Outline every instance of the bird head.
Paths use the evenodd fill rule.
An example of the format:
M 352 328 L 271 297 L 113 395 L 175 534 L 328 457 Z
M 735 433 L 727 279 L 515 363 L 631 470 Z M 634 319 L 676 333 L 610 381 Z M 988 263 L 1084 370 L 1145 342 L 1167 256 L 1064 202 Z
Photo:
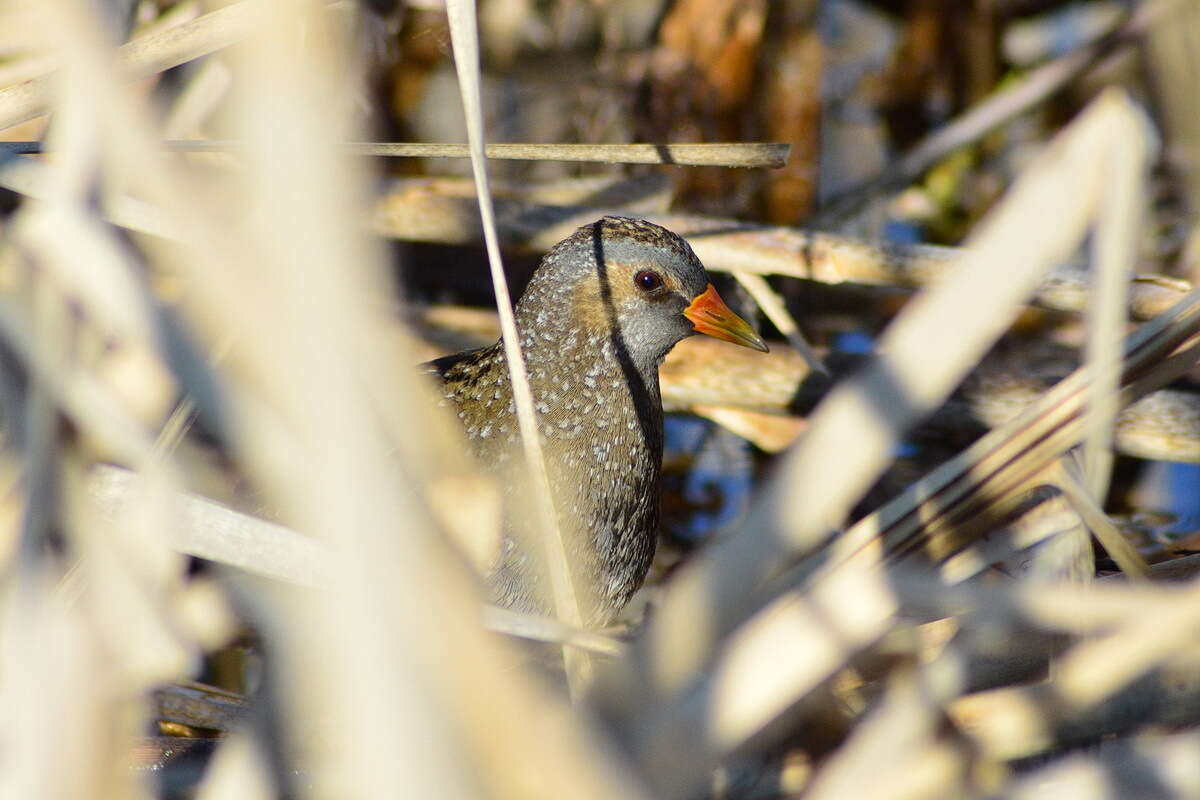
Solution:
M 542 261 L 517 309 L 536 329 L 610 333 L 617 336 L 637 364 L 656 364 L 680 340 L 697 332 L 764 352 L 768 347 L 748 323 L 728 308 L 710 281 L 707 272 L 686 241 L 663 227 L 643 220 L 619 217 L 606 217 L 581 228 L 553 248 Z

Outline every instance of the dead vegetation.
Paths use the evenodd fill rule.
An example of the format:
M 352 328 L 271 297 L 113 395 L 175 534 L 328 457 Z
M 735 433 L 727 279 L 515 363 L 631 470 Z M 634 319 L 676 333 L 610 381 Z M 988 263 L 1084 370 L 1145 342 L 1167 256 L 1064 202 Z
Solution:
M 1037 37 L 1036 13 L 1063 14 L 1063 2 L 945 2 L 839 3 L 685 0 L 657 4 L 499 1 L 472 3 L 353 4 L 270 0 L 132 2 L 127 32 L 88 0 L 0 4 L 0 187 L 7 191 L 0 241 L 0 794 L 6 797 L 961 797 L 1200 797 L 1200 584 L 1194 520 L 1158 519 L 1164 486 L 1136 482 L 1143 462 L 1200 463 L 1197 189 L 1200 10 L 1186 0 L 1075 3 L 1079 39 L 1061 54 Z M 411 365 L 512 329 L 508 286 L 524 253 L 538 253 L 580 224 L 612 211 L 651 218 L 686 236 L 712 272 L 729 273 L 784 340 L 762 361 L 710 342 L 685 341 L 662 367 L 665 406 L 720 422 L 770 452 L 745 513 L 699 547 L 665 547 L 657 578 L 621 630 L 581 630 L 567 570 L 555 568 L 556 620 L 482 606 L 477 579 L 500 534 L 500 489 L 479 475 Z M 882 217 L 955 247 L 878 242 Z M 371 142 L 455 129 L 455 151 Z M 482 287 L 499 299 L 499 316 L 430 300 L 469 298 Z M 471 156 L 474 182 L 444 176 L 435 156 Z M 892 122 L 864 132 L 839 115 L 855 103 Z M 532 522 L 555 553 L 555 519 L 544 494 Z M 459 256 L 482 241 L 491 264 L 491 284 Z M 487 138 L 562 140 L 570 149 L 489 146 Z M 859 329 L 874 337 L 870 355 L 845 353 L 839 337 Z M 1200 495 L 1195 473 L 1180 472 L 1174 500 Z M 466 124 L 441 119 L 460 89 Z M 580 178 L 561 159 L 607 163 Z M 484 160 L 493 157 L 549 159 L 533 166 Z M 424 166 L 365 157 L 405 153 Z

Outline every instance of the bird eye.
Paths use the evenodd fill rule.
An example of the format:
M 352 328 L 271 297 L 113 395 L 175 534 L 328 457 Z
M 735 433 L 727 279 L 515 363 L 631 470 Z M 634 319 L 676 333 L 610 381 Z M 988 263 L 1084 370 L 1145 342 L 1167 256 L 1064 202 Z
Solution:
M 643 291 L 650 292 L 659 288 L 664 284 L 661 277 L 658 273 L 651 271 L 645 270 L 637 273 L 634 277 L 634 281 L 636 286 Z

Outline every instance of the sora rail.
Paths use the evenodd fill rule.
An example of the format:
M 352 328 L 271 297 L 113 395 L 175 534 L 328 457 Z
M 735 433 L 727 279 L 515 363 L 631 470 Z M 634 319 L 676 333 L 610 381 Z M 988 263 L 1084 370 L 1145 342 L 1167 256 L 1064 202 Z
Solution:
M 691 248 L 680 236 L 647 221 L 607 216 L 581 228 L 551 249 L 537 268 L 516 307 L 516 323 L 532 389 L 557 516 L 587 625 L 608 624 L 643 582 L 656 547 L 664 428 L 657 367 L 673 346 L 688 335 L 702 333 L 765 352 L 768 348 L 758 334 L 723 303 Z M 502 343 L 445 357 L 429 363 L 429 370 L 441 378 L 444 404 L 455 409 L 476 454 L 485 467 L 501 472 L 507 492 L 520 493 L 524 474 L 511 466 L 522 463 L 508 367 Z M 553 609 L 537 546 L 515 533 L 523 527 L 510 513 L 500 556 L 488 579 L 494 603 L 525 611 L 547 614 Z

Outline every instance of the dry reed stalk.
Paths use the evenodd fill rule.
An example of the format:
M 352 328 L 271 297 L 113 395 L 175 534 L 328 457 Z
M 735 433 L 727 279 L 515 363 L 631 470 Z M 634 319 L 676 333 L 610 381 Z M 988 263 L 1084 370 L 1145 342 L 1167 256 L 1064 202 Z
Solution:
M 1120 381 L 1119 353 L 1124 330 L 1127 286 L 1138 254 L 1138 238 L 1142 225 L 1145 174 L 1150 165 L 1150 144 L 1148 140 L 1140 148 L 1114 139 L 1101 157 L 1108 167 L 1111 181 L 1104 196 L 1097 204 L 1093 290 L 1093 300 L 1088 309 L 1088 338 L 1084 357 L 1092 377 L 1085 422 L 1087 432 L 1083 447 L 1084 486 L 1097 503 L 1103 503 L 1108 491 L 1113 463 L 1113 430 L 1117 409 L 1117 392 Z
M 1063 492 L 1091 533 L 1100 543 L 1126 576 L 1132 579 L 1146 580 L 1150 574 L 1149 565 L 1137 550 L 1106 515 L 1101 506 L 1104 496 L 1096 494 L 1098 485 L 1089 483 L 1088 477 L 1071 453 L 1058 460 L 1057 467 L 1052 469 L 1048 482 Z M 1099 387 L 1093 383 L 1091 394 L 1094 399 Z M 1089 413 L 1094 407 L 1094 403 L 1089 405 Z M 1093 481 L 1099 481 L 1103 473 Z
M 228 732 L 245 723 L 247 714 L 247 705 L 243 697 L 209 686 L 183 682 L 154 691 L 154 700 L 157 706 L 156 715 L 158 719 L 170 721 L 194 727 Z
M 15 702 L 3 725 L 23 743 L 6 755 L 2 794 L 16 796 L 56 793 L 131 796 L 139 791 L 121 756 L 139 731 L 144 685 L 178 676 L 194 655 L 196 632 L 179 620 L 179 603 L 186 595 L 182 562 L 164 549 L 160 531 L 169 525 L 173 471 L 156 462 L 146 425 L 155 423 L 155 406 L 137 408 L 137 398 L 121 394 L 129 383 L 152 396 L 168 379 L 155 369 L 158 356 L 145 295 L 133 287 L 131 258 L 91 216 L 88 201 L 92 175 L 103 154 L 91 135 L 99 112 L 76 78 L 95 66 L 96 49 L 68 47 L 85 15 L 69 3 L 42 10 L 47 29 L 63 52 L 63 83 L 57 87 L 65 110 L 53 134 L 68 153 L 50 176 L 44 205 L 23 208 L 5 246 L 26 287 L 9 285 L 3 314 L 6 337 L 30 372 L 35 385 L 26 414 L 30 424 L 24 544 L 14 564 L 4 612 L 28 619 L 5 628 L 5 691 Z M 153 474 L 132 510 L 111 520 L 98 515 L 79 488 L 85 462 L 96 455 L 96 443 Z M 98 333 L 142 367 L 132 373 L 103 375 L 103 354 L 89 353 L 88 339 Z M 78 723 L 75 732 L 56 743 L 49 710 L 61 702 Z M 70 570 L 46 556 L 51 531 L 57 528 L 77 562 Z M 60 409 L 77 424 L 74 438 L 58 434 Z M 52 668 L 46 659 L 68 659 L 70 668 Z M 24 704 L 39 708 L 36 716 L 21 717 Z M 42 609 L 34 615 L 22 610 L 29 602 Z M 113 289 L 112 295 L 99 290 L 99 278 Z M 13 303 L 24 291 L 29 307 Z M 88 322 L 79 324 L 74 313 L 83 313 Z M 42 646 L 26 636 L 41 636 Z
M 1200 10 L 1193 4 L 1181 11 L 1171 25 L 1158 26 L 1147 38 L 1146 58 L 1149 65 L 1148 78 L 1155 91 L 1162 118 L 1164 139 L 1171 144 L 1165 159 L 1177 174 L 1187 208 L 1187 213 L 1193 229 L 1200 220 L 1200 169 L 1195 165 L 1200 164 L 1200 121 L 1191 109 L 1190 88 L 1200 82 L 1200 68 L 1195 55 L 1196 42 L 1200 35 Z M 1193 262 L 1192 268 L 1183 273 L 1195 276 L 1198 265 Z M 1184 267 L 1188 256 L 1184 253 Z
M 742 271 L 736 271 L 732 274 L 738 282 L 751 296 L 759 307 L 771 322 L 805 360 L 811 371 L 828 376 L 829 370 L 803 336 L 796 321 L 786 307 L 783 300 L 762 276 Z
M 205 120 L 210 117 L 227 95 L 232 82 L 232 75 L 227 65 L 219 55 L 214 54 L 201 64 L 189 79 L 170 109 L 163 125 L 163 135 L 169 139 L 198 136 Z
M 510 297 L 502 264 L 487 173 L 480 89 L 479 45 L 473 0 L 452 0 L 446 5 L 455 51 L 455 62 L 471 146 L 471 157 L 492 281 L 500 318 L 504 350 L 509 372 L 526 465 L 533 488 L 532 504 L 535 512 L 535 535 L 544 554 L 556 615 L 573 628 L 583 628 L 580 593 L 584 588 L 575 586 L 566 554 L 566 547 L 557 517 L 541 444 L 540 428 L 515 320 L 514 305 Z M 579 699 L 592 679 L 591 664 L 586 654 L 566 646 L 563 653 L 573 699 Z
M 668 164 L 684 166 L 711 166 L 753 168 L 778 168 L 786 164 L 790 147 L 787 143 L 611 144 L 545 144 L 493 143 L 485 146 L 487 159 L 498 160 L 568 161 L 587 163 L 624 164 Z M 442 158 L 471 158 L 470 145 L 446 143 L 352 142 L 343 146 L 352 155 L 379 157 Z M 162 149 L 172 152 L 203 153 L 237 153 L 244 148 L 242 143 L 225 140 L 188 140 L 163 140 Z M 38 141 L 0 142 L 0 151 L 16 154 L 38 154 L 46 152 L 44 144 Z

